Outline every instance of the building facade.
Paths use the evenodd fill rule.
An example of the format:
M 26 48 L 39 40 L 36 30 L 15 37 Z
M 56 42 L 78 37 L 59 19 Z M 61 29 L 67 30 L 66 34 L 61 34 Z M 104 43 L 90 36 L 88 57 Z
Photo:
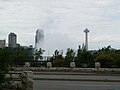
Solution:
M 14 33 L 10 33 L 8 37 L 8 46 L 14 48 L 18 47 L 17 46 L 17 35 Z
M 0 48 L 4 48 L 5 46 L 6 41 L 4 40 L 0 40 Z

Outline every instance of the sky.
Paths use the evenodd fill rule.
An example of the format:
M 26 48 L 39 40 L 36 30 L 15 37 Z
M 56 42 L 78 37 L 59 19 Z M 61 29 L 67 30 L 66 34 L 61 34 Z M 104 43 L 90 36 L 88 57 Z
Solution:
M 83 31 L 87 28 L 90 30 L 89 35 L 89 49 L 92 50 L 96 50 L 101 48 L 105 46 L 111 45 L 111 47 L 118 49 L 120 49 L 120 0 L 0 0 L 0 39 L 6 39 L 6 44 L 8 41 L 8 34 L 11 32 L 15 32 L 13 33 L 17 34 L 18 42 L 19 43 L 24 46 L 32 45 L 35 46 L 35 34 L 37 29 L 43 29 L 44 31 L 44 48 L 45 48 L 47 52 L 52 52 L 52 50 L 59 49 L 59 50 L 63 49 L 64 50 L 68 48 L 78 49 L 78 45 L 82 45 L 84 42 L 85 34 Z

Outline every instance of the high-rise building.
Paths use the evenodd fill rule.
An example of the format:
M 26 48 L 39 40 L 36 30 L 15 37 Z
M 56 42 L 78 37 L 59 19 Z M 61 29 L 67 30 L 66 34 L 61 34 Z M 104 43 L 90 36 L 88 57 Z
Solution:
M 10 33 L 8 39 L 8 46 L 14 48 L 18 47 L 17 46 L 17 35 L 14 33 Z
M 5 46 L 5 40 L 0 40 L 0 48 L 4 48 Z
M 43 48 L 44 38 L 44 31 L 41 29 L 37 29 L 35 39 L 35 49 Z

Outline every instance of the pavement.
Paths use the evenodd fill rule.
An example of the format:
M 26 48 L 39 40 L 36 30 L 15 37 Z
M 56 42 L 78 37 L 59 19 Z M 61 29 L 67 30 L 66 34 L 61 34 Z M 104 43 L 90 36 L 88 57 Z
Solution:
M 107 82 L 120 82 L 120 74 L 108 74 L 94 73 L 87 73 L 73 72 L 34 72 L 33 77 L 34 80 L 60 80 L 64 81 L 62 80 L 67 81 L 92 81 Z
M 57 71 L 53 72 L 40 71 L 38 72 L 33 72 L 33 80 L 34 78 L 33 85 L 33 90 L 120 90 L 120 74 L 103 73 L 97 73 L 93 72 L 91 73 L 75 72 L 55 72 Z M 9 73 L 13 73 L 13 78 L 18 78 L 20 73 L 22 72 L 11 72 Z M 10 77 L 10 74 L 8 74 L 8 77 Z M 10 90 L 12 89 L 7 89 Z
M 33 90 L 120 90 L 120 74 L 114 73 L 115 74 L 111 73 L 107 73 L 91 72 L 87 73 L 83 72 L 60 72 L 52 71 L 48 72 L 44 71 L 40 71 L 38 72 L 33 72 L 33 80 L 34 78 L 33 85 Z M 9 74 L 7 75 L 9 78 L 11 73 L 13 78 L 18 78 L 21 72 L 14 71 L 13 72 L 9 72 Z M 12 89 L 8 89 L 6 90 L 11 90 Z M 5 90 L 7 89 L 3 89 Z
M 120 82 L 98 82 L 84 81 L 66 81 L 52 80 L 34 80 L 34 85 L 33 86 L 34 90 L 120 90 Z

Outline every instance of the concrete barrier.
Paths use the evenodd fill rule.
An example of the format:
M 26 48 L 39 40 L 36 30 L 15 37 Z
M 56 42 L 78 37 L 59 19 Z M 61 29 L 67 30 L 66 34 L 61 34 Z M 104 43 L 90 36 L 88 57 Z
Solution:
M 23 71 L 21 75 L 21 87 L 22 85 L 21 89 L 24 90 L 33 90 L 33 72 L 31 71 Z
M 49 68 L 43 67 L 30 67 L 30 70 L 33 71 L 59 71 L 72 72 L 98 72 L 98 70 L 95 68 L 74 68 L 70 69 L 72 68 L 60 67 L 53 67 Z M 120 68 L 100 68 L 99 67 L 99 72 L 104 73 L 120 73 Z
M 76 67 L 75 62 L 70 62 L 70 68 L 75 68 Z

